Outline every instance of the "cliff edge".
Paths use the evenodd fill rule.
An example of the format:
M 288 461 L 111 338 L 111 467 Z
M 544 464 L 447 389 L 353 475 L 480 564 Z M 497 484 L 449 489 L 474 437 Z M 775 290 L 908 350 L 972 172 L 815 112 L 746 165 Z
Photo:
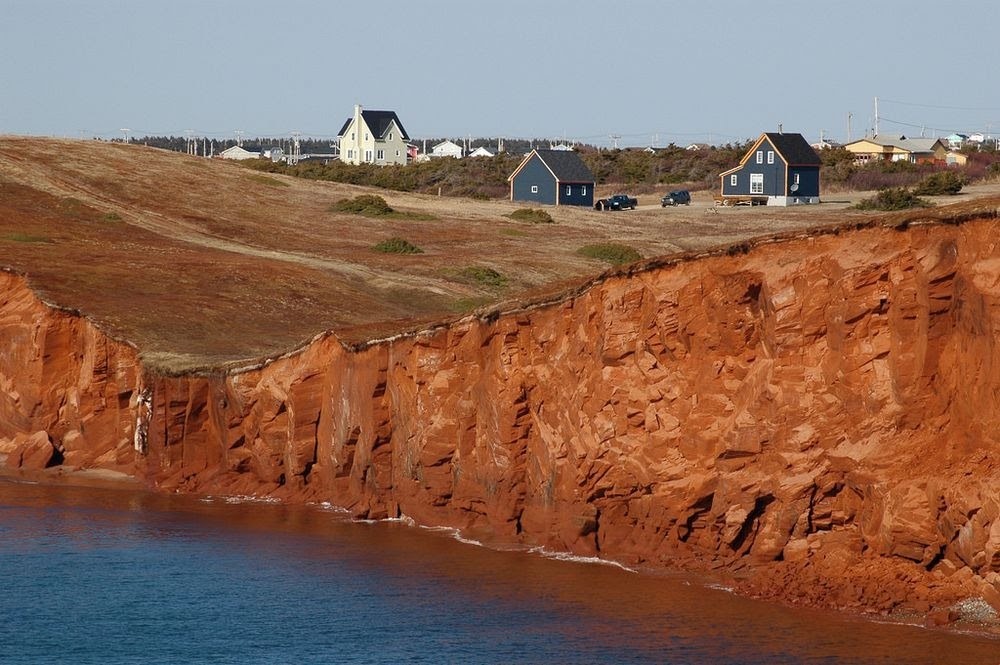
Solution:
M 723 571 L 746 593 L 820 605 L 930 614 L 931 620 L 952 621 L 956 601 L 976 599 L 988 620 L 1000 607 L 1000 371 L 995 367 L 1000 335 L 1000 236 L 994 210 L 796 235 L 610 273 L 564 298 L 464 319 L 411 334 L 344 346 L 332 333 L 257 367 L 169 377 L 144 367 L 135 347 L 107 336 L 86 318 L 42 303 L 22 275 L 0 271 L 0 449 L 13 469 L 64 465 L 125 471 L 162 490 L 276 497 L 287 501 L 328 501 L 369 519 L 407 515 L 420 524 L 449 525 L 497 542 L 532 544 L 641 565 Z

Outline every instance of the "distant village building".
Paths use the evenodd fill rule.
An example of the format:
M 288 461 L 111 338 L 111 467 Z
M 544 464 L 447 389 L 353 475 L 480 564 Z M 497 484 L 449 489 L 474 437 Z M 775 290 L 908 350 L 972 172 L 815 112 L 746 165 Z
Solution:
M 258 152 L 252 152 L 247 150 L 240 146 L 233 146 L 222 151 L 219 155 L 222 159 L 237 160 L 259 159 L 262 155 Z
M 944 137 L 943 141 L 946 143 L 948 148 L 956 150 L 960 148 L 969 140 L 969 136 L 961 133 L 954 133 Z
M 355 105 L 353 116 L 346 121 L 338 134 L 340 160 L 350 164 L 407 164 L 407 145 L 409 138 L 396 113 L 392 111 L 365 110 L 359 105 Z
M 685 149 L 689 151 L 708 150 L 711 146 L 707 143 L 693 143 L 688 145 Z
M 486 148 L 481 146 L 473 150 L 469 155 L 469 157 L 493 157 L 496 155 Z
M 855 161 L 859 163 L 865 163 L 878 160 L 895 161 L 906 161 L 919 164 L 945 164 L 948 149 L 941 139 L 929 138 L 908 138 L 904 136 L 887 136 L 877 135 L 847 143 L 843 147 L 855 155 Z
M 789 205 L 820 202 L 820 184 L 819 175 L 821 160 L 813 148 L 809 145 L 800 133 L 763 133 L 747 152 L 736 167 L 720 174 L 721 184 L 721 195 L 723 199 L 738 199 L 765 202 L 769 205 L 785 206 Z
M 450 157 L 458 159 L 462 158 L 464 155 L 463 147 L 449 140 L 445 140 L 435 145 L 431 149 L 430 156 L 435 158 L 440 157 Z
M 543 150 L 537 149 L 529 153 L 509 177 L 512 201 L 523 201 L 554 205 L 571 205 L 592 207 L 594 202 L 594 192 L 595 180 L 592 173 L 576 152 L 564 150 Z

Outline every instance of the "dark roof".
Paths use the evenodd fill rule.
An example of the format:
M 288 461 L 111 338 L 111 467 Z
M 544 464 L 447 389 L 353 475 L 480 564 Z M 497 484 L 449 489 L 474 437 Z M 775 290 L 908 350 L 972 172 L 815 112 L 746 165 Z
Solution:
M 573 183 L 594 183 L 595 179 L 592 173 L 576 152 L 569 150 L 548 150 L 536 149 L 535 152 L 543 162 L 555 175 L 558 181 Z
M 818 155 L 801 134 L 795 133 L 765 133 L 766 137 L 787 162 L 789 165 L 806 166 L 819 166 L 823 163 Z
M 409 137 L 405 129 L 394 111 L 366 110 L 362 110 L 361 114 L 365 123 L 375 136 L 379 138 L 383 137 L 389 129 L 390 125 L 394 120 L 401 133 L 401 138 L 405 141 L 410 141 Z M 338 133 L 338 136 L 343 136 L 352 120 L 353 116 L 347 119 Z

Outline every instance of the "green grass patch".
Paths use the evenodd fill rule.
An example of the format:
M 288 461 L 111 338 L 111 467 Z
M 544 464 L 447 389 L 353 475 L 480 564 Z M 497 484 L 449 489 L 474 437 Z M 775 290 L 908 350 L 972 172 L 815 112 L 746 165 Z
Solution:
M 554 221 L 550 214 L 545 210 L 529 208 L 521 208 L 507 215 L 511 219 L 517 221 L 531 223 L 553 223 Z
M 414 254 L 423 253 L 423 250 L 403 238 L 398 237 L 394 237 L 382 241 L 372 247 L 374 250 L 382 253 L 403 254 Z
M 501 229 L 500 233 L 505 236 L 516 237 L 529 237 L 529 233 L 523 230 L 510 228 L 511 229 Z
M 53 243 L 52 239 L 47 237 L 34 235 L 18 232 L 10 233 L 3 236 L 5 240 L 22 243 Z
M 474 297 L 462 298 L 454 300 L 449 306 L 452 311 L 461 314 L 469 313 L 481 307 L 485 306 L 494 302 L 493 298 L 486 296 L 478 296 Z
M 497 271 L 491 268 L 482 266 L 470 266 L 460 269 L 458 273 L 459 278 L 466 282 L 493 289 L 499 289 L 505 287 L 508 281 L 506 277 Z
M 102 220 L 109 223 L 114 223 L 122 221 L 122 217 L 118 214 L 114 212 L 110 212 L 103 215 Z
M 615 243 L 599 243 L 584 246 L 577 250 L 577 254 L 590 258 L 601 260 L 614 265 L 619 265 L 636 261 L 642 258 L 641 254 L 633 248 L 626 245 Z
M 860 210 L 895 211 L 915 208 L 929 208 L 932 204 L 903 187 L 881 189 L 876 195 L 862 200 L 854 207 Z
M 268 186 L 277 187 L 289 187 L 290 184 L 267 175 L 259 174 L 254 174 L 247 176 L 247 179 L 255 183 Z

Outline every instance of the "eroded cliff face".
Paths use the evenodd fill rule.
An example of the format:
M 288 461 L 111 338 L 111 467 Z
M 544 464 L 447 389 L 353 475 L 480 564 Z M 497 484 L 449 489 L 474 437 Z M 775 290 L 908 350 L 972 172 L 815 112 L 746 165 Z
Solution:
M 67 465 L 125 470 L 162 489 L 331 502 L 371 519 L 405 514 L 419 523 L 454 526 L 494 541 L 523 542 L 635 563 L 734 571 L 747 592 L 883 611 L 902 606 L 924 611 L 973 594 L 1000 608 L 1000 360 L 1000 233 L 994 220 L 893 229 L 880 227 L 760 245 L 748 252 L 712 255 L 609 278 L 571 299 L 485 320 L 475 319 L 349 351 L 331 336 L 260 368 L 208 377 L 159 377 L 143 371 L 134 349 L 101 336 L 86 320 L 41 305 L 19 277 L 0 273 L 0 448 L 11 466 Z

